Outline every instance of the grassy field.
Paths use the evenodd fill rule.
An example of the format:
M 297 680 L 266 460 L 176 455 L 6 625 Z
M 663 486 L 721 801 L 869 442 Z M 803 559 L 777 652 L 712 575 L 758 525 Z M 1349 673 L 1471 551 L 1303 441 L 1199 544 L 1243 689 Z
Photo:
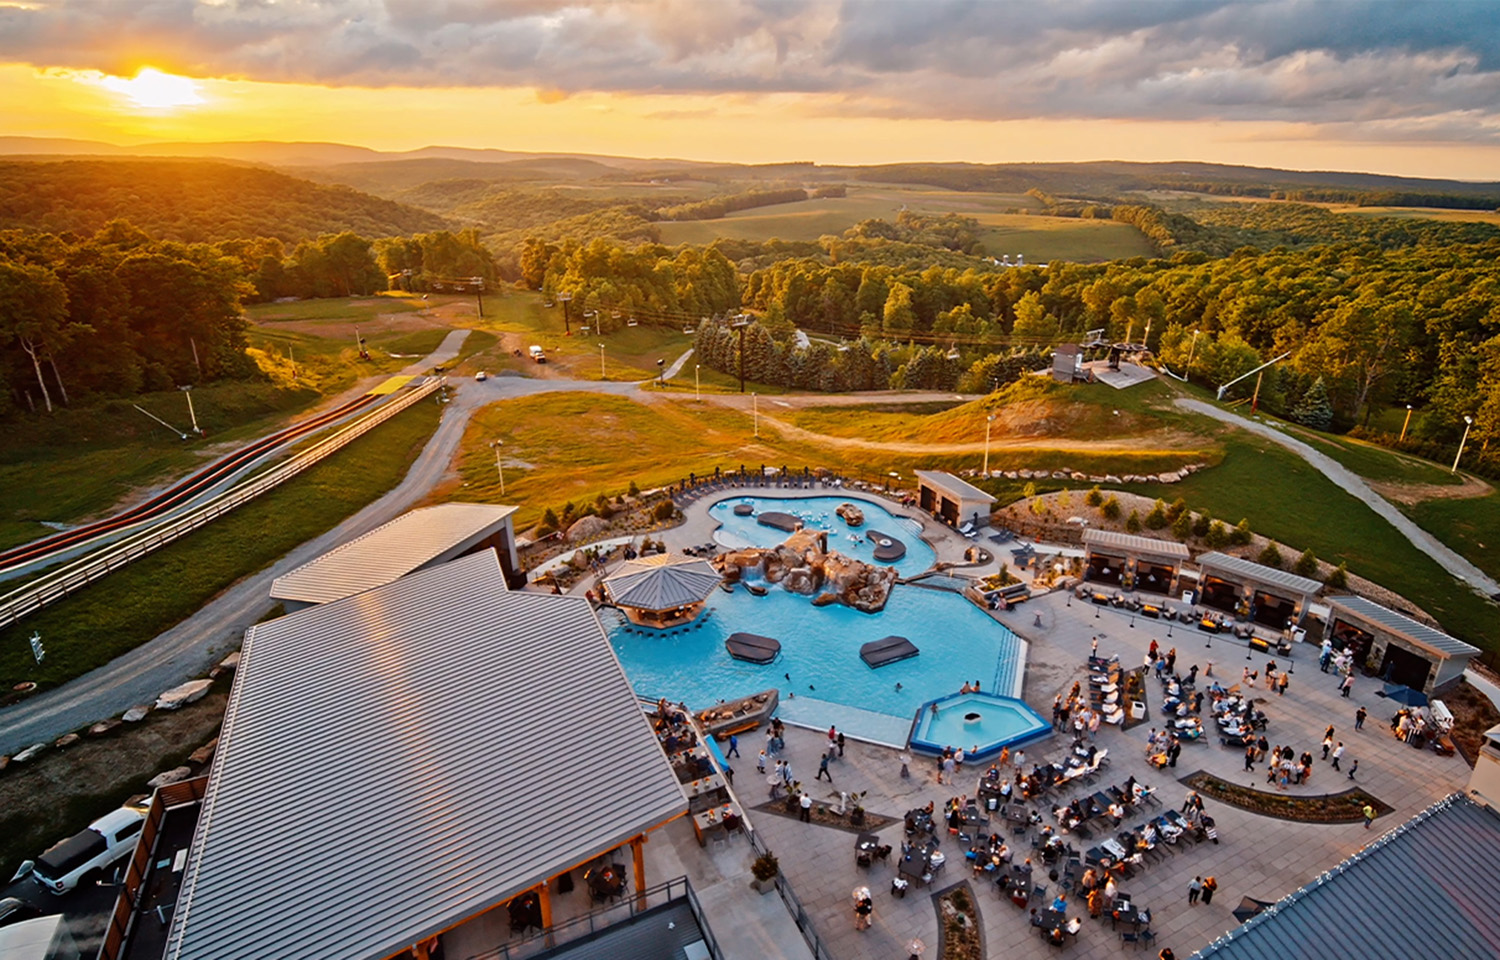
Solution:
M 1116 222 L 1047 217 L 1006 212 L 1013 209 L 1037 208 L 1037 200 L 1021 195 L 957 192 L 928 188 L 850 184 L 847 197 L 814 199 L 747 210 L 717 220 L 659 223 L 664 243 L 707 244 L 720 237 L 759 241 L 772 239 L 813 241 L 826 234 L 839 235 L 862 220 L 874 218 L 894 221 L 902 208 L 930 214 L 957 213 L 977 218 L 984 227 L 983 240 L 990 253 L 1022 253 L 1033 263 L 1053 260 L 1090 261 L 1152 255 L 1153 249 L 1144 236 L 1128 225 Z
M 1318 433 L 1304 428 L 1285 425 L 1290 434 L 1314 447 L 1365 479 L 1383 483 L 1445 485 L 1457 485 L 1463 483 L 1463 478 L 1436 464 L 1415 456 L 1390 450 L 1381 446 L 1346 437 Z
M 1468 210 L 1416 207 L 1366 207 L 1347 205 L 1327 205 L 1332 212 L 1367 216 L 1438 220 L 1454 222 L 1481 222 L 1500 225 L 1500 211 L 1490 210 Z
M 1320 558 L 1330 562 L 1346 561 L 1351 571 L 1399 592 L 1432 614 L 1453 634 L 1487 648 L 1500 648 L 1500 633 L 1493 606 L 1466 589 L 1364 504 L 1343 491 L 1298 456 L 1271 441 L 1236 431 L 1224 437 L 1224 456 L 1215 469 L 1194 473 L 1168 490 L 1154 484 L 1127 488 L 1139 494 L 1167 499 L 1184 498 L 1195 512 L 1206 512 L 1231 524 L 1248 517 L 1252 529 L 1297 549 L 1312 548 Z
M 140 645 L 186 617 L 235 581 L 270 564 L 295 546 L 327 530 L 397 484 L 438 423 L 438 406 L 423 402 L 397 416 L 302 475 L 181 540 L 131 564 L 57 604 L 0 632 L 0 685 L 7 687 L 29 679 L 45 687 L 60 684 Z M 47 657 L 40 667 L 32 661 L 26 639 L 35 630 L 46 641 Z
M 1403 511 L 1416 522 L 1491 576 L 1500 580 L 1500 491 L 1484 497 L 1471 499 L 1432 499 L 1410 506 L 1402 506 Z

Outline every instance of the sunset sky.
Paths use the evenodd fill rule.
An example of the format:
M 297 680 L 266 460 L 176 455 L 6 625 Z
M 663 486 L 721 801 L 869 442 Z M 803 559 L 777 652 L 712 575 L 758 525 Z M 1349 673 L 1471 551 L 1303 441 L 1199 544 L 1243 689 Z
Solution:
M 1500 180 L 1500 4 L 1489 2 L 1100 2 L 941 2 L 937 0 L 621 0 L 586 4 L 534 0 L 0 0 L 0 135 L 94 139 L 122 145 L 165 140 L 315 140 L 400 150 L 436 145 L 762 162 L 782 160 L 859 163 L 913 160 L 996 162 L 1107 159 L 1212 161 L 1309 169 L 1346 169 L 1468 179 Z

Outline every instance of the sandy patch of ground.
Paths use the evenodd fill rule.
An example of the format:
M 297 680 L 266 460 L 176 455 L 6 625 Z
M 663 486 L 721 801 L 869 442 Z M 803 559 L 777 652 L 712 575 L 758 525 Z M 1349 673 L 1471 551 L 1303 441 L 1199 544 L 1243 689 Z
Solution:
M 1407 484 L 1367 481 L 1368 485 L 1387 500 L 1412 505 L 1428 500 L 1439 499 L 1468 499 L 1486 496 L 1495 489 L 1484 481 L 1472 476 L 1466 476 L 1463 483 L 1455 485 L 1447 484 Z

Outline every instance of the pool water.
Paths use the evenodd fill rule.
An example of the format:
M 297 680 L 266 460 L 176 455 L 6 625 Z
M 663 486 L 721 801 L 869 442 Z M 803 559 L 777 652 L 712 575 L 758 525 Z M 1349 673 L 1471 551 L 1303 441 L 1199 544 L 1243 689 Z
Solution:
M 878 504 L 861 498 L 828 496 L 789 498 L 742 496 L 722 500 L 710 506 L 709 515 L 722 525 L 713 535 L 719 544 L 728 548 L 769 547 L 783 543 L 788 536 L 786 532 L 759 524 L 755 516 L 737 517 L 732 510 L 738 504 L 749 503 L 757 515 L 764 511 L 782 512 L 795 516 L 809 529 L 828 531 L 828 549 L 868 563 L 894 566 L 901 577 L 908 578 L 928 570 L 936 562 L 935 550 L 920 537 L 920 524 L 913 520 L 893 515 Z M 906 545 L 906 556 L 893 564 L 878 564 L 873 555 L 875 545 L 864 534 L 871 529 L 897 537 Z M 841 503 L 854 503 L 865 514 L 865 523 L 859 528 L 850 528 L 834 511 Z
M 772 586 L 766 597 L 755 597 L 739 586 L 732 594 L 717 592 L 708 601 L 708 611 L 690 626 L 672 632 L 631 627 L 617 610 L 605 609 L 600 614 L 614 648 L 637 694 L 654 699 L 664 696 L 697 709 L 773 687 L 782 691 L 782 717 L 816 727 L 834 721 L 851 736 L 883 743 L 904 743 L 917 708 L 978 679 L 984 690 L 1019 696 L 1025 643 L 957 593 L 898 584 L 883 612 L 869 615 L 838 604 L 815 608 L 808 598 Z M 757 665 L 731 659 L 724 647 L 725 637 L 740 630 L 779 639 L 782 653 L 772 664 Z M 866 666 L 858 654 L 861 644 L 891 635 L 906 636 L 921 650 L 918 656 L 876 669 Z
M 974 758 L 987 758 L 1002 748 L 1046 733 L 1051 725 L 1021 701 L 982 693 L 954 695 L 937 701 L 938 711 L 923 710 L 912 736 L 912 748 L 935 754 L 947 745 L 969 751 Z

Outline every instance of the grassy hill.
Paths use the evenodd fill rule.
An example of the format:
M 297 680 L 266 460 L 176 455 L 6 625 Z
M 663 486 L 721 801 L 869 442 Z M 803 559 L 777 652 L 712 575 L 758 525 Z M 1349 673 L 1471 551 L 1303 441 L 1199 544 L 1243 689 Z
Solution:
M 446 228 L 448 222 L 434 213 L 359 192 L 348 187 L 317 184 L 268 169 L 212 161 L 123 159 L 119 160 L 0 161 L 0 228 L 91 234 L 111 220 L 122 218 L 158 238 L 195 243 L 265 235 L 291 243 L 321 235 L 351 230 L 368 237 L 409 234 Z

